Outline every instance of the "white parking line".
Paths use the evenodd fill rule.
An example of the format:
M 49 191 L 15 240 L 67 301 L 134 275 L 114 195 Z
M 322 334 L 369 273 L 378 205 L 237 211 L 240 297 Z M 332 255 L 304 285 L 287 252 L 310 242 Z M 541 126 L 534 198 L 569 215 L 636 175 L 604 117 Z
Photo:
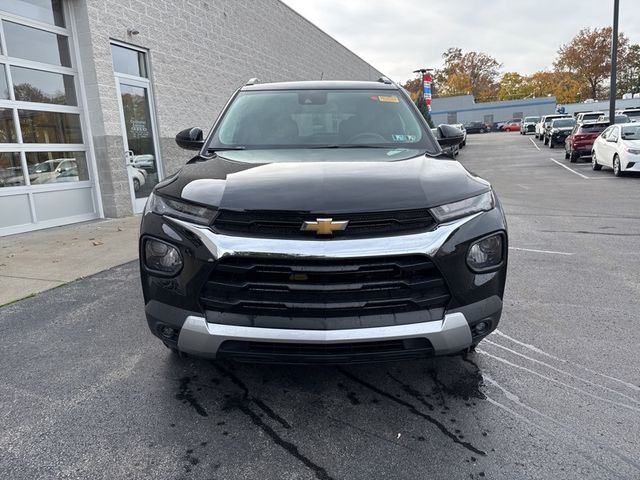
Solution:
M 552 161 L 563 168 L 579 176 L 584 179 L 588 179 L 591 177 L 588 177 L 570 168 L 563 164 L 552 158 L 549 159 Z
M 551 254 L 570 256 L 574 255 L 574 253 L 563 252 L 553 251 L 542 250 L 532 249 L 513 247 L 509 247 L 509 250 L 523 251 L 528 252 L 540 253 Z
M 534 138 L 529 137 L 529 139 L 538 151 L 540 151 L 540 149 L 533 139 Z
M 518 186 L 522 188 L 523 189 L 528 190 L 531 188 L 527 186 L 522 184 L 515 184 Z

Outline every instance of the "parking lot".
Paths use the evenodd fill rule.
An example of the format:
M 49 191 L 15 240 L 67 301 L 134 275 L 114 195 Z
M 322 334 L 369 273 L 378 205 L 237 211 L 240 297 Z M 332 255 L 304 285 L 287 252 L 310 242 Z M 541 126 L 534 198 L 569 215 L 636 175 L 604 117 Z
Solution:
M 146 329 L 137 263 L 129 263 L 0 309 L 0 327 L 3 331 L 0 395 L 0 477 L 8 479 L 72 478 L 245 479 L 370 479 L 374 478 L 495 479 L 636 479 L 640 477 L 640 363 L 637 303 L 640 296 L 640 177 L 614 178 L 610 170 L 592 171 L 587 159 L 571 165 L 561 149 L 549 150 L 532 138 L 513 133 L 471 134 L 458 159 L 470 170 L 492 182 L 506 210 L 510 229 L 509 272 L 501 325 L 474 353 L 425 361 L 339 367 L 263 366 L 210 362 L 174 356 Z

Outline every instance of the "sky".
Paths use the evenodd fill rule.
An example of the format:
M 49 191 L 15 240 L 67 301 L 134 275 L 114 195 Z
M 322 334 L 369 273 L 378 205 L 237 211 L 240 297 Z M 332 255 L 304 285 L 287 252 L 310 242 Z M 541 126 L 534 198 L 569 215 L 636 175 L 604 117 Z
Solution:
M 418 68 L 439 68 L 442 64 L 441 54 L 449 47 L 459 47 L 466 51 L 482 51 L 496 58 L 502 65 L 501 72 L 514 71 L 527 75 L 539 70 L 550 69 L 560 46 L 568 42 L 582 27 L 604 27 L 612 24 L 614 0 L 537 0 L 523 2 L 516 0 L 282 0 L 288 5 L 392 79 L 400 83 L 416 76 L 411 72 Z M 640 0 L 620 0 L 619 30 L 627 35 L 632 43 L 640 43 Z

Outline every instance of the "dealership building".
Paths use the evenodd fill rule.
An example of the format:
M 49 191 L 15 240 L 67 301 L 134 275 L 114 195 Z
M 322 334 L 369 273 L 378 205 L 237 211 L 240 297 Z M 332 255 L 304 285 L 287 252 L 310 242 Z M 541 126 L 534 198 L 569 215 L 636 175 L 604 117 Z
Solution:
M 194 125 L 207 131 L 231 94 L 252 76 L 265 81 L 316 79 L 376 80 L 381 73 L 278 0 L 235 1 L 231 0 L 184 0 L 177 4 L 170 0 L 1 0 L 0 5 L 0 236 L 104 217 L 120 217 L 140 212 L 151 189 L 158 181 L 176 171 L 191 155 L 177 147 L 173 138 L 178 131 Z

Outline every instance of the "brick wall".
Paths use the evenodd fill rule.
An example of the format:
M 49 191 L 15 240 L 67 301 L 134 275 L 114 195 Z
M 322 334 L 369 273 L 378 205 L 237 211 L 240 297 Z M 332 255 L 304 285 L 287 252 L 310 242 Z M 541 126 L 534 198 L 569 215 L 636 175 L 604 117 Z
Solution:
M 257 77 L 264 81 L 320 79 L 374 80 L 382 74 L 278 0 L 69 0 L 73 8 L 80 49 L 80 55 L 104 207 L 106 216 L 120 216 L 132 213 L 123 154 L 124 150 L 110 47 L 110 38 L 149 49 L 152 82 L 161 146 L 161 157 L 166 176 L 178 169 L 193 154 L 176 148 L 173 138 L 178 131 L 186 127 L 197 126 L 207 131 L 230 95 L 249 78 Z M 128 29 L 138 30 L 140 34 L 132 36 L 127 34 Z

